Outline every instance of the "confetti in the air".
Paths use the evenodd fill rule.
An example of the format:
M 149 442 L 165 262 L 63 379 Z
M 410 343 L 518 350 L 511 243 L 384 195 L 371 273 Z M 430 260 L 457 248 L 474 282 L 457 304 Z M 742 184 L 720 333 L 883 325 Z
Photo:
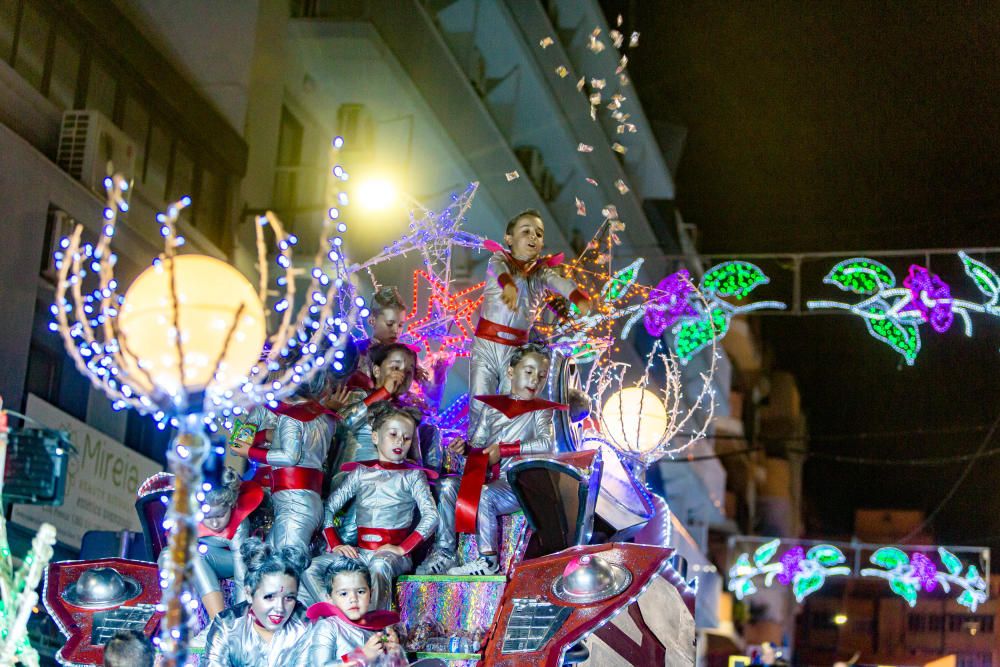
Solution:
M 588 178 L 585 178 L 586 182 L 590 184 L 595 187 L 599 186 L 599 182 L 592 178 L 586 177 Z
M 609 37 L 611 37 L 613 45 L 616 49 L 620 49 L 623 43 L 624 37 L 622 33 L 617 30 L 612 29 L 609 33 Z
M 516 171 L 507 172 L 505 175 L 507 181 L 510 182 L 519 178 L 520 176 L 519 172 L 515 170 Z
M 615 181 L 615 185 L 619 192 L 619 193 L 623 195 L 629 192 L 629 188 L 622 179 L 618 179 L 620 180 Z
M 555 42 L 551 37 L 547 36 L 539 41 L 540 46 L 544 49 L 553 44 Z
M 630 38 L 629 47 L 634 48 L 638 46 L 639 42 L 639 32 L 633 32 Z
M 578 91 L 582 91 L 583 88 L 585 84 L 586 79 L 585 77 L 581 77 L 578 81 L 576 85 L 576 87 Z
M 610 223 L 610 230 L 613 232 L 620 232 L 625 230 L 625 224 L 621 220 L 615 219 L 611 219 L 609 225 Z
M 589 153 L 593 151 L 593 146 L 583 143 L 579 143 L 577 148 L 578 152 L 585 153 Z
M 589 39 L 588 48 L 595 54 L 602 52 L 606 48 L 604 44 L 598 37 L 601 31 L 600 28 L 595 28 Z
M 606 79 L 591 79 L 591 87 L 597 90 L 601 90 L 605 88 L 606 84 Z
M 616 207 L 611 204 L 607 204 L 602 210 L 602 214 L 605 218 L 614 220 L 618 220 L 618 213 Z
M 629 85 L 630 81 L 629 77 L 624 73 L 620 74 L 619 75 L 619 79 L 620 85 L 624 87 L 625 86 Z
M 575 198 L 576 210 L 578 216 L 586 216 L 587 212 L 585 203 L 581 200 L 579 198 Z
M 619 143 L 616 142 L 612 144 L 612 150 L 613 150 L 623 155 L 627 153 L 627 148 Z
M 596 106 L 600 105 L 601 101 L 601 93 L 595 92 L 589 96 L 590 103 L 592 106 Z
M 568 70 L 565 66 L 561 65 L 557 67 L 556 66 L 555 71 L 560 78 L 565 78 L 568 74 Z
M 590 114 L 592 121 L 596 121 L 597 117 L 596 112 L 597 107 L 592 105 L 590 108 Z
M 628 59 L 627 55 L 622 55 L 615 73 L 619 75 L 624 71 L 628 63 Z
M 620 14 L 618 14 L 616 20 L 616 25 L 617 27 L 621 27 L 623 23 L 623 16 Z

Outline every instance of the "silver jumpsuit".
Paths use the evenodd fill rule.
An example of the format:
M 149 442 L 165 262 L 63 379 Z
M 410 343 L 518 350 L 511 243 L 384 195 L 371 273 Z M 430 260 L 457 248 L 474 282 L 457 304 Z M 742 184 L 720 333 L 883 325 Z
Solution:
M 506 445 L 521 455 L 550 454 L 556 452 L 553 413 L 552 407 L 531 410 L 510 418 L 498 409 L 480 402 L 483 407 L 482 415 L 469 441 L 469 447 L 482 448 L 495 443 Z M 501 454 L 499 477 L 483 485 L 477 512 L 477 544 L 481 553 L 497 553 L 498 517 L 520 510 L 520 505 L 505 475 L 514 456 Z M 455 509 L 461 477 L 448 477 L 440 482 L 438 504 L 439 520 L 436 548 L 451 556 L 456 553 Z
M 245 566 L 238 550 L 249 535 L 248 521 L 242 521 L 231 539 L 221 536 L 207 536 L 199 538 L 199 544 L 208 548 L 203 555 L 199 549 L 191 561 L 194 587 L 199 597 L 203 598 L 213 592 L 221 592 L 220 579 L 233 579 L 235 586 L 234 601 L 238 603 L 245 599 L 244 589 Z M 169 553 L 165 548 L 161 553 L 158 562 L 162 570 Z
M 368 462 L 352 467 L 338 487 L 332 491 L 325 504 L 324 534 L 330 549 L 341 544 L 341 537 L 333 527 L 333 518 L 352 499 L 356 508 L 358 555 L 369 568 L 372 577 L 372 609 L 389 609 L 392 601 L 392 585 L 395 578 L 411 569 L 412 563 L 408 555 L 398 556 L 387 551 L 377 551 L 379 545 L 390 544 L 402 547 L 407 554 L 433 533 L 438 522 L 437 511 L 424 470 L 416 467 Z M 327 553 L 316 557 L 302 579 L 316 601 L 326 599 L 322 575 L 335 554 Z M 414 511 L 419 512 L 419 522 L 411 532 Z
M 376 629 L 380 623 L 374 627 L 364 627 L 341 616 L 342 612 L 314 614 L 320 605 L 310 607 L 309 614 L 314 623 L 292 658 L 294 664 L 303 667 L 327 667 L 353 662 L 357 664 L 368 664 L 362 649 L 372 635 L 383 630 Z M 398 615 L 393 615 L 398 622 Z M 328 603 L 329 608 L 334 606 Z
M 283 667 L 296 665 L 290 659 L 296 645 L 300 643 L 309 628 L 305 607 L 297 604 L 291 616 L 274 635 L 269 643 L 265 643 L 254 628 L 254 620 L 249 611 L 249 603 L 244 602 L 219 613 L 211 624 L 207 637 L 203 662 L 203 667 Z
M 527 335 L 541 301 L 547 291 L 555 292 L 578 303 L 587 299 L 574 282 L 563 277 L 542 257 L 533 264 L 526 275 L 512 266 L 513 260 L 503 253 L 494 253 L 488 261 L 484 296 L 476 336 L 472 342 L 469 377 L 469 397 L 496 394 L 506 390 L 505 381 L 510 359 L 517 347 L 527 341 Z M 517 310 L 512 310 L 502 301 L 503 285 L 512 281 L 518 291 Z M 482 402 L 472 399 L 469 405 L 469 436 L 475 431 L 483 406 Z M 488 338 L 484 337 L 483 329 L 489 322 L 522 334 L 504 331 Z
M 271 446 L 266 450 L 256 447 L 251 448 L 250 458 L 271 467 L 272 485 L 271 496 L 274 512 L 274 522 L 267 540 L 275 547 L 294 545 L 299 546 L 308 552 L 312 535 L 322 522 L 322 500 L 320 494 L 324 466 L 334 430 L 334 420 L 324 413 L 309 421 L 301 421 L 288 416 L 278 416 L 272 431 Z M 310 483 L 283 484 L 284 479 L 309 479 Z

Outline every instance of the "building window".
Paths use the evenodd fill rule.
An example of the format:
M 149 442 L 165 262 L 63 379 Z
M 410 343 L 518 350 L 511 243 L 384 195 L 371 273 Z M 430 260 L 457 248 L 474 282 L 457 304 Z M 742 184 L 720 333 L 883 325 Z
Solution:
M 11 1 L 0 2 L 0 60 L 10 63 L 12 57 L 18 18 L 20 7 L 20 3 L 16 1 Z
M 178 141 L 175 148 L 167 195 L 167 202 L 177 201 L 185 196 L 194 196 L 194 189 L 195 166 L 190 154 Z M 182 211 L 181 217 L 190 222 L 190 206 Z
M 139 98 L 133 95 L 128 95 L 125 100 L 123 109 L 122 126 L 123 131 L 135 142 L 137 150 L 136 152 L 135 173 L 128 175 L 141 182 L 144 171 L 147 145 L 149 140 L 150 116 L 148 109 Z
M 51 21 L 33 1 L 27 1 L 23 3 L 21 19 L 14 48 L 14 66 L 16 71 L 29 83 L 38 90 L 42 90 L 42 84 L 44 79 L 46 59 L 51 28 Z
M 143 182 L 145 186 L 144 191 L 155 202 L 165 202 L 166 189 L 169 170 L 171 160 L 172 140 L 168 133 L 159 124 L 154 123 L 151 128 Z
M 919 614 L 910 614 L 907 620 L 909 632 L 925 632 L 927 629 L 927 616 Z
M 81 64 L 81 50 L 76 38 L 63 32 L 57 32 L 55 36 L 52 62 L 48 85 L 48 98 L 62 110 L 72 109 L 75 103 Z
M 91 58 L 89 72 L 87 80 L 87 91 L 85 101 L 85 108 L 98 110 L 108 118 L 114 120 L 118 83 L 112 74 L 110 68 L 97 58 Z
M 939 632 L 943 631 L 945 624 L 945 620 L 944 616 L 936 615 L 932 615 L 928 617 L 928 631 L 935 632 Z
M 195 209 L 194 221 L 198 229 L 204 233 L 217 245 L 221 245 L 226 221 L 226 191 L 225 184 L 218 172 L 208 168 L 201 168 L 200 173 L 200 180 L 198 190 L 198 195 L 194 203 Z
M 298 191 L 298 170 L 301 164 L 304 129 L 302 123 L 290 112 L 288 108 L 283 106 L 279 134 L 279 140 L 273 197 L 273 206 L 279 210 L 287 211 L 296 207 Z

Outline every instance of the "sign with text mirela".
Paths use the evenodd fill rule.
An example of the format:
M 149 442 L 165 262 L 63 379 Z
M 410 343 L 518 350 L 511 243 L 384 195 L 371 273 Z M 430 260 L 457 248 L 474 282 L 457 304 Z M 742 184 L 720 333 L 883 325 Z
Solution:
M 133 451 L 108 436 L 81 422 L 34 395 L 29 394 L 26 409 L 26 415 L 49 427 L 68 431 L 72 443 L 77 451 L 68 461 L 65 501 L 62 506 L 14 505 L 11 519 L 18 524 L 35 530 L 44 521 L 56 526 L 58 541 L 70 547 L 79 549 L 84 533 L 91 530 L 137 531 L 141 529 L 134 506 L 138 486 L 146 478 L 162 469 L 160 464 Z

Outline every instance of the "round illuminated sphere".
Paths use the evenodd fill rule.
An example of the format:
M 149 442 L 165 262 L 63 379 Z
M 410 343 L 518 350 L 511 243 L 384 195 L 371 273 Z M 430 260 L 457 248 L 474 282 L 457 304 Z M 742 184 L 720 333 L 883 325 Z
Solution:
M 603 406 L 602 417 L 607 434 L 619 448 L 630 451 L 645 452 L 652 450 L 659 444 L 668 424 L 668 417 L 666 409 L 661 399 L 651 392 L 639 387 L 628 387 L 610 396 Z
M 254 288 L 242 274 L 229 264 L 208 256 L 189 254 L 173 258 L 174 285 L 172 290 L 168 260 L 162 261 L 144 271 L 128 289 L 117 321 L 130 384 L 146 392 L 158 391 L 173 395 L 204 390 L 225 391 L 243 382 L 257 361 L 266 338 L 266 323 L 262 305 Z M 173 291 L 177 299 L 176 330 L 175 323 Z

